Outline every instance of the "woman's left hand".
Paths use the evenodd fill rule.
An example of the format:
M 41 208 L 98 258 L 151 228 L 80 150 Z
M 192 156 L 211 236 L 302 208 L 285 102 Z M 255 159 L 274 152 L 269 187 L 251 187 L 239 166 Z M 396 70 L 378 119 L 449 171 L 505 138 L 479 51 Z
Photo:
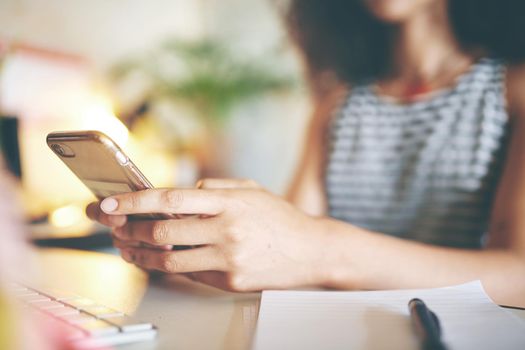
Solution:
M 128 221 L 122 226 L 114 228 L 115 243 L 125 260 L 147 270 L 157 270 L 169 273 L 185 273 L 195 280 L 224 289 L 238 291 L 249 291 L 267 288 L 284 288 L 303 285 L 319 285 L 320 281 L 323 252 L 327 249 L 322 241 L 322 234 L 316 229 L 318 220 L 303 213 L 284 200 L 250 184 L 243 186 L 221 186 L 221 181 L 216 185 L 212 182 L 197 189 L 154 189 L 113 196 L 106 199 L 99 205 L 103 212 L 112 216 L 151 213 L 161 213 L 191 215 L 180 219 L 153 221 Z M 158 246 L 171 245 L 190 245 L 198 247 L 185 250 L 174 251 L 137 247 L 137 242 Z M 99 219 L 107 215 L 100 214 Z

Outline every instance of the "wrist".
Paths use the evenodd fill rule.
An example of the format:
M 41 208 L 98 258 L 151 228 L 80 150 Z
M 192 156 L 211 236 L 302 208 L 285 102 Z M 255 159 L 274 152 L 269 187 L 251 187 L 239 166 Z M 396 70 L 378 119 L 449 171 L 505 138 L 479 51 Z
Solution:
M 359 267 L 359 260 L 358 247 L 363 247 L 362 243 L 358 242 L 363 233 L 361 229 L 346 223 L 343 223 L 330 218 L 318 218 L 316 224 L 316 230 L 318 234 L 316 259 L 317 263 L 313 268 L 314 269 L 316 285 L 324 288 L 347 289 L 358 289 L 362 288 L 362 273 L 363 269 Z

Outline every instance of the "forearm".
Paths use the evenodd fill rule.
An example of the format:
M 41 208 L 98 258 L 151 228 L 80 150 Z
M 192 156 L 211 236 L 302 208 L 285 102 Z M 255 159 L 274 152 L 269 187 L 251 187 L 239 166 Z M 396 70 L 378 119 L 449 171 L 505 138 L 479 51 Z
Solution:
M 364 230 L 338 221 L 324 218 L 319 220 L 318 228 L 321 232 L 325 243 L 322 252 L 322 261 L 326 279 L 320 282 L 328 287 L 349 289 L 385 289 L 438 287 L 480 279 L 489 294 L 498 304 L 525 305 L 525 258 L 516 252 L 500 249 L 471 250 L 441 247 L 414 242 Z

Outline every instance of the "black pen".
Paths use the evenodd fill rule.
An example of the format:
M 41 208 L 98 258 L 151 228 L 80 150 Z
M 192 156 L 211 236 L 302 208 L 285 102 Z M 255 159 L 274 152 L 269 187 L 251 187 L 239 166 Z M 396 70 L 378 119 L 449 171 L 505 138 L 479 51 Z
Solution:
M 421 350 L 446 350 L 446 347 L 441 340 L 441 329 L 439 320 L 435 313 L 431 311 L 421 299 L 415 298 L 408 303 L 410 315 L 414 329 L 421 343 Z

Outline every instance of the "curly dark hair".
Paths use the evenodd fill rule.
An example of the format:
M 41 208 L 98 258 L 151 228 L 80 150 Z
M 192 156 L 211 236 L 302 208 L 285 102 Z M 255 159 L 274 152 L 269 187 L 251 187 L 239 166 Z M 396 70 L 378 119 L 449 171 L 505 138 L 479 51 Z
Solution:
M 367 9 L 364 0 L 291 0 L 287 19 L 291 33 L 304 53 L 308 64 L 312 70 L 333 70 L 341 80 L 352 84 L 384 78 L 392 72 L 393 41 L 392 37 L 395 26 L 381 21 L 373 16 Z M 525 0 L 448 0 L 448 10 L 452 29 L 460 45 L 469 52 L 481 52 L 485 55 L 500 58 L 510 63 L 520 63 L 525 60 L 525 34 L 522 29 L 525 24 Z

